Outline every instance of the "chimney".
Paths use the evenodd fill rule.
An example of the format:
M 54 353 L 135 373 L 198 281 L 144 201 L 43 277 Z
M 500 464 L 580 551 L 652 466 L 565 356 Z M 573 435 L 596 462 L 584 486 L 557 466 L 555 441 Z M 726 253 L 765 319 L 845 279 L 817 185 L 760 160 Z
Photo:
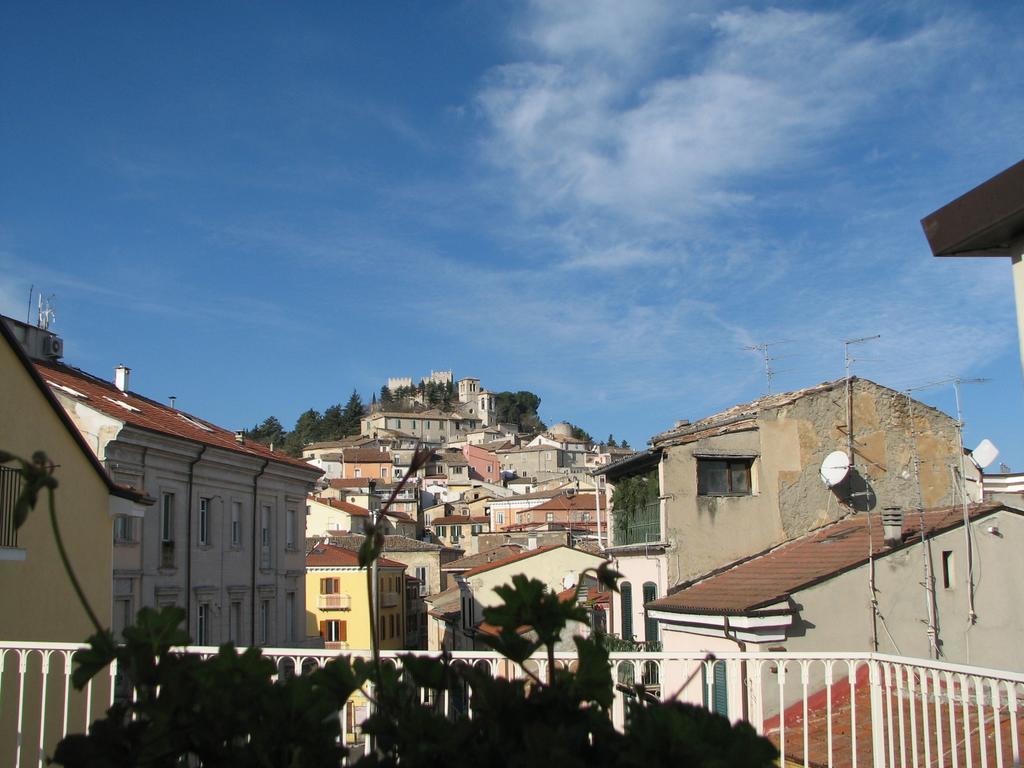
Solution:
M 898 507 L 884 507 L 882 514 L 883 539 L 886 546 L 893 547 L 902 543 L 903 511 Z
M 122 364 L 117 366 L 115 369 L 115 386 L 122 392 L 127 392 L 129 388 L 129 380 L 131 369 Z
M 687 419 L 680 419 L 675 421 L 675 429 L 679 429 L 690 425 L 690 421 Z
M 234 434 L 236 443 L 240 445 L 244 445 L 245 441 L 244 432 L 242 431 L 236 431 Z

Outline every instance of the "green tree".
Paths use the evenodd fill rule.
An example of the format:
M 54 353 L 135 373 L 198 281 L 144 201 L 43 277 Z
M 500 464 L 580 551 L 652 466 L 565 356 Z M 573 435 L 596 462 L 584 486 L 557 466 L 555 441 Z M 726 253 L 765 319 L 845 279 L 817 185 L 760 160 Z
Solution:
M 380 406 L 383 410 L 388 410 L 393 406 L 394 396 L 388 385 L 383 385 L 380 390 L 379 400 Z
M 287 434 L 280 422 L 276 417 L 270 416 L 258 425 L 249 430 L 244 431 L 246 439 L 268 445 L 273 444 L 278 445 L 282 444 Z
M 615 439 L 613 434 L 609 434 L 606 444 L 606 446 L 611 448 L 618 447 L 618 445 Z
M 584 429 L 574 424 L 570 423 L 572 437 L 578 440 L 585 441 L 589 443 L 594 443 L 592 436 Z
M 506 391 L 495 394 L 497 420 L 501 423 L 517 424 L 522 431 L 537 432 L 545 430 L 547 426 L 541 421 L 538 414 L 541 398 L 537 395 L 528 391 Z
M 339 437 L 359 434 L 361 429 L 361 421 L 364 414 L 364 406 L 360 396 L 354 388 L 341 416 L 340 430 Z

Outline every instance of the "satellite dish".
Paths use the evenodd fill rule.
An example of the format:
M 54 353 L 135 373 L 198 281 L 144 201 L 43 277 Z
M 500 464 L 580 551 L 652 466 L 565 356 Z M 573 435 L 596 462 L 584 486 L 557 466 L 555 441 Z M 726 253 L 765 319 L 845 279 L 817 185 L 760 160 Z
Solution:
M 972 459 L 979 469 L 984 469 L 990 465 L 999 455 L 999 450 L 988 438 L 982 440 L 976 448 L 970 454 Z
M 850 466 L 849 458 L 845 452 L 837 450 L 829 454 L 822 463 L 820 469 L 820 475 L 822 480 L 827 488 L 831 488 L 837 485 L 847 476 Z

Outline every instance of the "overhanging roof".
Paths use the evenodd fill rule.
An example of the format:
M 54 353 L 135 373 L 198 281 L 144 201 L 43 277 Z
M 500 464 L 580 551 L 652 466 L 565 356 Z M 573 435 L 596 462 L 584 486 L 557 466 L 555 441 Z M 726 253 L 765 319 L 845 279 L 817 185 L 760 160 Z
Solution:
M 922 219 L 921 224 L 934 256 L 1010 256 L 1009 244 L 1024 236 L 1024 159 Z

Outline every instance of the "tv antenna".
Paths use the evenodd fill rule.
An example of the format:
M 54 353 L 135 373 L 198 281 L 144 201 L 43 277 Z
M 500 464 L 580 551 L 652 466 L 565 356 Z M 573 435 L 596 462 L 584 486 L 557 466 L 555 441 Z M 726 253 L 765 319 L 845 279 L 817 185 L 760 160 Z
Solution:
M 37 326 L 43 330 L 48 330 L 50 326 L 55 320 L 55 310 L 53 305 L 54 295 L 45 297 L 40 293 L 38 297 L 38 317 Z
M 850 355 L 850 346 L 864 343 L 881 338 L 880 333 L 872 336 L 849 339 L 843 340 L 844 350 L 844 359 L 845 377 L 849 380 L 851 376 L 852 363 L 857 359 Z
M 775 375 L 779 372 L 772 367 L 772 362 L 783 358 L 769 355 L 769 348 L 775 346 L 792 342 L 789 340 L 780 340 L 782 341 L 763 342 L 755 345 L 745 346 L 743 350 L 757 352 L 762 355 L 764 363 L 764 368 L 766 379 L 767 395 L 772 395 L 772 383 Z

